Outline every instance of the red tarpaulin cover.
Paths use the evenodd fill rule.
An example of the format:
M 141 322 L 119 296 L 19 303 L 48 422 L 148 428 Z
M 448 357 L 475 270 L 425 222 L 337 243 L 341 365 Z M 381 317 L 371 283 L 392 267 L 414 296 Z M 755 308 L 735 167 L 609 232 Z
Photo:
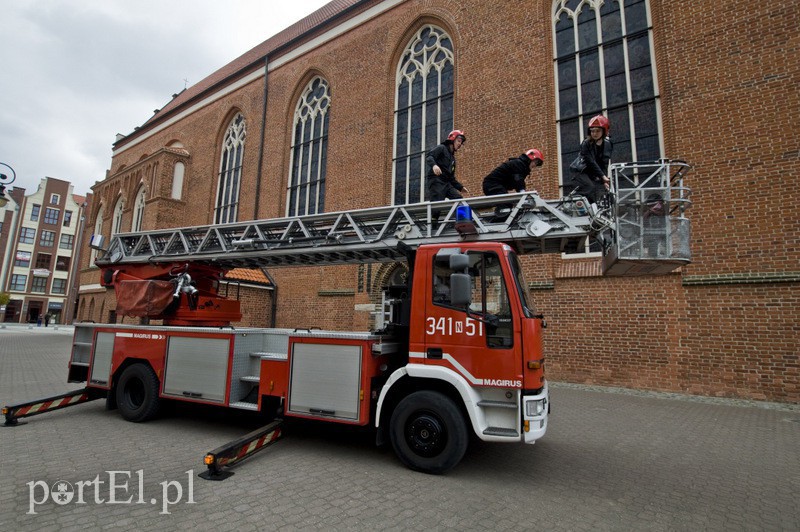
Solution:
M 116 284 L 115 288 L 117 299 L 117 314 L 123 316 L 146 317 L 159 317 L 173 300 L 175 285 L 169 281 L 147 280 L 125 280 Z

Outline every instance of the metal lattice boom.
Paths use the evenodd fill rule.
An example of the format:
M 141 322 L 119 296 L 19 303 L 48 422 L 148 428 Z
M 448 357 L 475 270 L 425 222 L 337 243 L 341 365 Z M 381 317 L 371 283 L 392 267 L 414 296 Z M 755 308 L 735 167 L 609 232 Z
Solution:
M 176 262 L 202 262 L 229 268 L 335 264 L 394 261 L 404 258 L 397 245 L 401 242 L 413 248 L 425 243 L 447 243 L 465 241 L 497 241 L 510 243 L 521 253 L 567 251 L 578 246 L 586 237 L 595 235 L 600 228 L 590 216 L 571 214 L 575 201 L 546 201 L 533 192 L 470 199 L 416 204 L 225 224 L 116 234 L 112 236 L 106 253 L 96 261 L 98 265 Z M 457 217 L 458 207 L 470 206 L 472 223 L 460 223 Z
M 691 205 L 689 189 L 684 186 L 683 179 L 692 167 L 686 163 L 664 159 L 650 163 L 620 163 L 612 165 L 612 196 L 598 209 L 580 196 L 568 196 L 559 200 L 545 200 L 533 192 L 376 208 L 194 227 L 166 229 L 113 235 L 107 249 L 97 261 L 98 266 L 151 263 L 158 264 L 185 262 L 212 264 L 221 268 L 317 265 L 396 261 L 404 258 L 400 243 L 412 248 L 425 244 L 489 241 L 509 243 L 519 254 L 584 252 L 587 237 L 596 239 L 604 251 L 603 268 L 606 275 L 664 274 L 690 262 L 690 224 L 684 213 Z M 652 206 L 657 203 L 662 210 L 654 216 Z

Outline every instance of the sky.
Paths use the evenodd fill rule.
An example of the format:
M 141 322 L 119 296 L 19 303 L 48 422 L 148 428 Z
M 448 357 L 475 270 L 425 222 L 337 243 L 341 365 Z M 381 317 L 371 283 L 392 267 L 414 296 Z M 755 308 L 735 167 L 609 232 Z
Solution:
M 168 0 L 0 0 L 0 162 L 13 168 L 17 179 L 8 187 L 24 187 L 27 195 L 35 192 L 43 176 L 73 182 L 75 194 L 86 195 L 94 183 L 103 179 L 111 163 L 112 147 L 118 133 L 129 134 L 172 99 L 172 95 L 196 83 L 280 31 L 325 5 L 330 0 Z M 7 166 L 0 166 L 0 173 L 12 176 Z

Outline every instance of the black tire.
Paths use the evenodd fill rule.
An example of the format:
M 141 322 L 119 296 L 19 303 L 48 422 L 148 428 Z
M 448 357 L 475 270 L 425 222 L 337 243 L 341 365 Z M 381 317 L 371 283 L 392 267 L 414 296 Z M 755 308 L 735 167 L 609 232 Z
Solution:
M 116 384 L 115 393 L 117 406 L 123 418 L 128 421 L 135 422 L 142 422 L 154 418 L 158 413 L 160 408 L 159 389 L 159 381 L 150 366 L 142 363 L 136 363 L 125 369 Z
M 390 421 L 390 437 L 393 448 L 398 457 L 405 465 L 414 470 L 434 474 L 441 474 L 451 469 L 458 464 L 465 454 L 468 444 L 468 432 L 464 417 L 456 404 L 448 397 L 440 393 L 431 391 L 417 391 L 401 400 L 392 413 Z

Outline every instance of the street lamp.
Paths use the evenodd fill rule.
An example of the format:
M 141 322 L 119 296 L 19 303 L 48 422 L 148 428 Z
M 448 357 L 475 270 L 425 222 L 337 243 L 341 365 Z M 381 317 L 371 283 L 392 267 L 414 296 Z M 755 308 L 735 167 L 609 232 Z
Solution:
M 16 176 L 15 172 L 12 167 L 4 163 L 0 162 L 0 165 L 9 169 L 11 173 L 10 179 L 6 173 L 2 173 L 2 168 L 0 168 L 0 208 L 5 207 L 9 201 L 5 194 L 6 185 L 11 183 L 15 181 Z

